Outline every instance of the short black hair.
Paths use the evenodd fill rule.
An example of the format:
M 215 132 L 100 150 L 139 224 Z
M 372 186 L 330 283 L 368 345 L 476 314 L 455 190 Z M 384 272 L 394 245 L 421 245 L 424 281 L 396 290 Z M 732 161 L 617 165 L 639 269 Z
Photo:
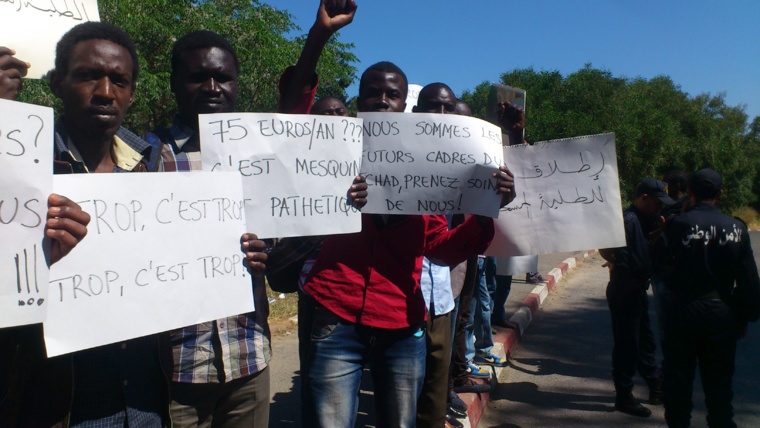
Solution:
M 360 98 L 366 83 L 366 79 L 367 75 L 371 72 L 375 72 L 392 73 L 396 74 L 402 77 L 404 83 L 405 89 L 404 98 L 406 98 L 408 90 L 408 80 L 405 74 L 398 66 L 391 62 L 387 61 L 382 61 L 372 65 L 365 70 L 360 78 L 359 93 Z
M 70 58 L 72 52 L 75 46 L 80 42 L 91 40 L 106 40 L 124 47 L 129 53 L 133 62 L 132 77 L 132 85 L 135 86 L 139 72 L 139 60 L 137 55 L 136 48 L 132 40 L 124 31 L 117 27 L 107 23 L 101 22 L 85 22 L 72 28 L 62 36 L 56 47 L 55 70 L 58 75 L 62 77 L 67 75 Z
M 456 114 L 466 116 L 473 116 L 471 109 L 467 103 L 460 99 L 457 99 L 456 104 Z
M 444 88 L 450 92 L 455 98 L 456 96 L 453 90 L 447 84 L 440 82 L 434 82 L 436 83 L 431 83 L 424 86 L 419 92 L 418 100 L 425 94 L 430 91 L 434 89 L 440 88 Z
M 183 36 L 174 43 L 171 55 L 171 78 L 173 79 L 176 72 L 181 63 L 183 54 L 199 49 L 214 48 L 219 48 L 228 52 L 232 55 L 235 64 L 236 72 L 239 72 L 240 65 L 238 57 L 235 50 L 227 40 L 216 32 L 208 30 L 195 30 Z
M 337 100 L 345 105 L 347 105 L 346 101 L 343 97 L 339 96 L 332 95 L 328 95 L 326 96 L 320 97 L 316 99 L 315 104 L 319 102 L 331 99 Z

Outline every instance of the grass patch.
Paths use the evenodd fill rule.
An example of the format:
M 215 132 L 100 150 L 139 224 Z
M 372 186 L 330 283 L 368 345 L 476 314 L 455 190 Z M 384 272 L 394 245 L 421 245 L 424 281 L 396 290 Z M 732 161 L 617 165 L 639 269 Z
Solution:
M 269 316 L 269 323 L 275 323 L 285 321 L 298 314 L 298 293 L 288 293 L 281 296 L 285 297 L 280 298 L 281 294 L 272 291 L 267 284 L 267 295 L 270 299 L 270 303 L 269 307 L 270 311 Z
M 733 212 L 733 216 L 737 217 L 743 220 L 748 226 L 750 230 L 760 230 L 760 213 L 752 207 L 743 207 Z

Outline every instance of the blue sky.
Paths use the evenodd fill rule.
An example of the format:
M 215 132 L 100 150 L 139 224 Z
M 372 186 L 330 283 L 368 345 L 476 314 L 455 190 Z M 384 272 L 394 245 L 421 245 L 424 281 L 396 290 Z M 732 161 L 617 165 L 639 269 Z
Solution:
M 760 116 L 760 0 L 723 1 L 691 0 L 522 0 L 356 0 L 359 8 L 354 22 L 340 32 L 340 40 L 355 43 L 359 73 L 374 62 L 388 60 L 395 62 L 407 73 L 411 83 L 425 84 L 436 81 L 448 83 L 457 94 L 466 89 L 471 89 L 484 80 L 496 81 L 501 73 L 516 68 L 532 67 L 537 70 L 558 70 L 564 75 L 574 72 L 590 62 L 595 67 L 608 70 L 616 76 L 649 78 L 659 75 L 668 75 L 690 95 L 725 92 L 728 105 L 745 104 L 749 117 Z M 263 0 L 276 8 L 288 10 L 304 34 L 314 21 L 318 0 Z M 350 97 L 358 93 L 356 83 L 349 88 Z

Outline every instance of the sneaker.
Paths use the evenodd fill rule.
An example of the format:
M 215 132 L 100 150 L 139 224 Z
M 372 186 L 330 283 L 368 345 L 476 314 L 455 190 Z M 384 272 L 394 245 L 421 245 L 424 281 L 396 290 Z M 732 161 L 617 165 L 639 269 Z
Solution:
M 491 377 L 490 371 L 468 361 L 468 376 L 473 378 L 482 379 L 490 379 Z M 478 358 L 476 354 L 474 360 Z
M 526 276 L 526 283 L 533 284 L 537 284 L 545 281 L 541 274 L 537 272 L 533 273 L 527 273 Z
M 487 393 L 491 391 L 491 385 L 479 383 L 472 379 L 468 379 L 466 382 L 461 385 L 456 385 L 455 383 L 454 390 L 457 393 Z
M 447 413 L 446 418 L 447 426 L 450 426 L 456 428 L 464 428 L 464 426 L 456 417 L 452 415 Z
M 508 359 L 504 359 L 490 352 L 484 352 L 478 351 L 472 361 L 477 364 L 488 365 L 496 367 L 506 367 L 508 364 Z
M 448 406 L 448 413 L 452 414 L 458 417 L 467 417 L 467 406 L 465 402 L 461 399 L 454 390 L 449 391 L 447 400 Z
M 651 414 L 651 410 L 650 410 L 639 403 L 632 395 L 633 394 L 628 393 L 627 396 L 619 397 L 621 396 L 616 397 L 614 408 L 617 410 L 630 415 L 640 417 L 649 417 Z

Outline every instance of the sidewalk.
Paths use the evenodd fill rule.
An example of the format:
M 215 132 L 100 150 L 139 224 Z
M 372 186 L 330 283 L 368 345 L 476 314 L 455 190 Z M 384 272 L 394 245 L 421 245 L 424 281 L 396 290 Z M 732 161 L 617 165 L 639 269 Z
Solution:
M 270 363 L 271 377 L 270 392 L 271 396 L 270 427 L 298 427 L 303 426 L 300 416 L 300 385 L 297 377 L 299 364 L 297 347 L 298 343 L 294 328 L 293 334 L 274 337 L 272 341 L 273 357 Z M 563 273 L 574 267 L 576 263 L 593 253 L 557 253 L 539 256 L 539 270 L 547 282 L 538 286 L 525 283 L 525 276 L 515 276 L 506 306 L 507 313 L 512 315 L 511 320 L 518 323 L 523 334 L 532 320 L 532 316 L 553 286 L 560 281 Z M 468 405 L 468 419 L 459 419 L 468 427 L 476 427 L 489 399 L 489 394 L 459 394 Z M 513 330 L 496 328 L 493 352 L 503 358 L 519 340 L 518 334 Z M 370 382 L 363 382 L 357 426 L 370 426 L 372 407 Z M 493 379 L 497 378 L 501 369 L 494 373 Z
M 533 316 L 554 286 L 561 281 L 562 276 L 586 258 L 594 254 L 596 250 L 577 253 L 559 253 L 539 256 L 539 270 L 545 279 L 544 283 L 536 285 L 526 284 L 523 276 L 513 278 L 512 288 L 506 306 L 507 314 L 513 314 L 509 320 L 516 323 L 520 326 L 520 331 L 497 327 L 492 327 L 495 331 L 493 353 L 503 358 L 507 356 L 531 323 Z M 478 394 L 474 393 L 462 393 L 458 396 L 468 404 L 468 417 L 460 420 L 466 428 L 477 427 L 490 398 L 489 393 Z M 482 368 L 489 368 L 493 369 L 491 382 L 496 382 L 503 368 L 496 368 L 483 365 Z M 477 381 L 483 383 L 486 381 Z

